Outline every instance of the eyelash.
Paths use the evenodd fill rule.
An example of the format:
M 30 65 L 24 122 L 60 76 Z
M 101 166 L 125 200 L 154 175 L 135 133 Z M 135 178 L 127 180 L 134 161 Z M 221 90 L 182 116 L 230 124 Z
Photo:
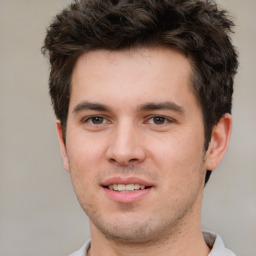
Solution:
M 92 125 L 101 125 L 107 123 L 107 119 L 105 117 L 101 116 L 91 116 L 87 118 L 83 120 L 82 119 L 82 123 L 88 123 Z M 97 119 L 97 118 L 102 120 L 103 122 L 97 124 L 93 123 L 93 119 Z
M 154 123 L 151 124 L 153 125 L 158 125 L 158 126 L 167 124 L 169 123 L 173 123 L 174 121 L 173 119 L 165 117 L 165 116 L 158 115 L 156 116 L 151 116 L 151 117 L 147 119 L 147 123 L 151 123 L 150 122 L 151 119 Z M 156 120 L 157 118 L 159 122 L 159 118 L 160 119 L 160 123 L 155 123 L 154 121 L 158 121 Z
M 152 116 L 148 117 L 145 123 L 150 123 L 148 124 L 160 126 L 170 123 L 173 123 L 174 121 L 173 119 L 165 117 L 166 116 L 157 115 L 156 116 Z M 83 120 L 82 119 L 82 123 L 88 123 L 92 125 L 100 125 L 108 123 L 108 121 L 105 117 L 101 116 L 90 116 Z M 159 119 L 160 123 L 155 123 L 154 120 Z M 99 123 L 98 124 L 96 119 L 100 119 L 102 122 Z M 95 124 L 94 121 L 96 121 L 96 122 Z M 149 121 L 153 120 L 152 121 L 152 122 Z

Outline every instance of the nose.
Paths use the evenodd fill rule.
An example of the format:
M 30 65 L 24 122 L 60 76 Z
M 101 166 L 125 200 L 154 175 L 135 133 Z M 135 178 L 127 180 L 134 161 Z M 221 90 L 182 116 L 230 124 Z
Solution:
M 143 137 L 140 133 L 138 128 L 127 122 L 118 125 L 115 129 L 112 134 L 106 154 L 108 160 L 112 163 L 117 164 L 121 166 L 127 166 L 131 165 L 138 164 L 144 161 L 146 157 L 146 153 L 143 144 Z

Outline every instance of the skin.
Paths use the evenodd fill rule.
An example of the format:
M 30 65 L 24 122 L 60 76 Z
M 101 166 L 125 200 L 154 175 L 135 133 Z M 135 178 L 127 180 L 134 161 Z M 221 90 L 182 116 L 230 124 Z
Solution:
M 204 151 L 204 130 L 202 112 L 191 89 L 191 69 L 189 60 L 182 54 L 172 49 L 160 48 L 138 48 L 129 50 L 115 51 L 99 50 L 86 53 L 79 58 L 73 71 L 72 86 L 66 133 L 66 143 L 64 143 L 60 123 L 56 122 L 65 169 L 69 171 L 75 192 L 82 207 L 89 216 L 92 240 L 90 255 L 94 256 L 101 255 L 121 255 L 208 255 L 209 249 L 202 238 L 200 223 L 200 215 L 206 169 L 214 170 L 225 153 L 231 131 L 231 115 L 225 114 L 213 129 L 212 136 L 207 152 Z M 121 179 L 138 178 L 150 184 L 150 190 L 143 196 L 128 202 L 119 202 L 108 196 L 102 184 L 112 177 Z

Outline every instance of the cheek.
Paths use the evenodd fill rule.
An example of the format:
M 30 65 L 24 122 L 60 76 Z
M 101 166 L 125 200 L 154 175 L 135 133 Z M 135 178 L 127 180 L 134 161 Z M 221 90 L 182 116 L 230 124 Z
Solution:
M 99 159 L 102 157 L 104 149 L 104 142 L 102 138 L 98 138 L 94 136 L 86 136 L 86 135 L 82 133 L 83 134 L 79 133 L 81 134 L 72 135 L 72 140 L 67 140 L 67 154 L 69 159 L 73 166 L 74 167 L 79 171 L 84 169 L 88 169 L 88 170 L 94 166 L 94 164 L 99 164 Z
M 179 135 L 175 134 L 168 136 L 164 138 L 160 141 L 154 141 L 152 144 L 151 149 L 153 149 L 155 153 L 158 152 L 157 154 L 162 158 L 167 160 L 171 158 L 172 158 L 172 161 L 180 161 L 186 163 L 186 159 L 188 161 L 192 160 L 193 161 L 196 157 L 202 153 L 203 149 L 203 141 L 200 137 L 202 136 L 195 136 L 195 134 L 188 134 L 184 133 Z
M 87 199 L 85 198 L 91 198 L 95 195 L 91 192 L 98 188 L 97 181 L 98 170 L 103 169 L 102 164 L 103 146 L 100 140 L 95 139 L 91 139 L 87 137 L 78 135 L 76 136 L 72 135 L 72 140 L 67 140 L 67 154 L 69 159 L 70 171 L 71 180 L 76 194 L 79 200 L 84 204 Z
M 183 133 L 185 134 L 172 134 L 160 141 L 155 141 L 150 145 L 151 151 L 151 157 L 157 166 L 157 168 L 166 178 L 177 179 L 181 180 L 185 177 L 193 176 L 194 171 L 198 171 L 201 167 L 203 156 L 203 149 L 204 141 L 203 136 L 195 136 L 195 134 Z
M 69 159 L 71 180 L 76 194 L 80 203 L 83 207 L 87 208 L 92 198 L 95 202 L 95 192 L 98 188 L 97 179 L 97 170 L 102 169 L 100 165 L 101 165 L 102 149 L 102 144 L 98 140 L 88 138 L 84 136 L 72 136 L 72 140 L 67 140 L 67 154 Z

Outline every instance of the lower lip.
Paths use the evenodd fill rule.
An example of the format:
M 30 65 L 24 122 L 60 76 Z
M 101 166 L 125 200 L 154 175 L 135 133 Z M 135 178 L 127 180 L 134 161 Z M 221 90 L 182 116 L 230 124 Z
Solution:
M 139 190 L 138 190 L 131 192 L 120 192 L 108 189 L 108 188 L 103 187 L 104 190 L 109 199 L 110 199 L 116 202 L 125 203 L 132 203 L 140 200 L 144 197 L 151 191 L 152 187 L 150 188 Z

